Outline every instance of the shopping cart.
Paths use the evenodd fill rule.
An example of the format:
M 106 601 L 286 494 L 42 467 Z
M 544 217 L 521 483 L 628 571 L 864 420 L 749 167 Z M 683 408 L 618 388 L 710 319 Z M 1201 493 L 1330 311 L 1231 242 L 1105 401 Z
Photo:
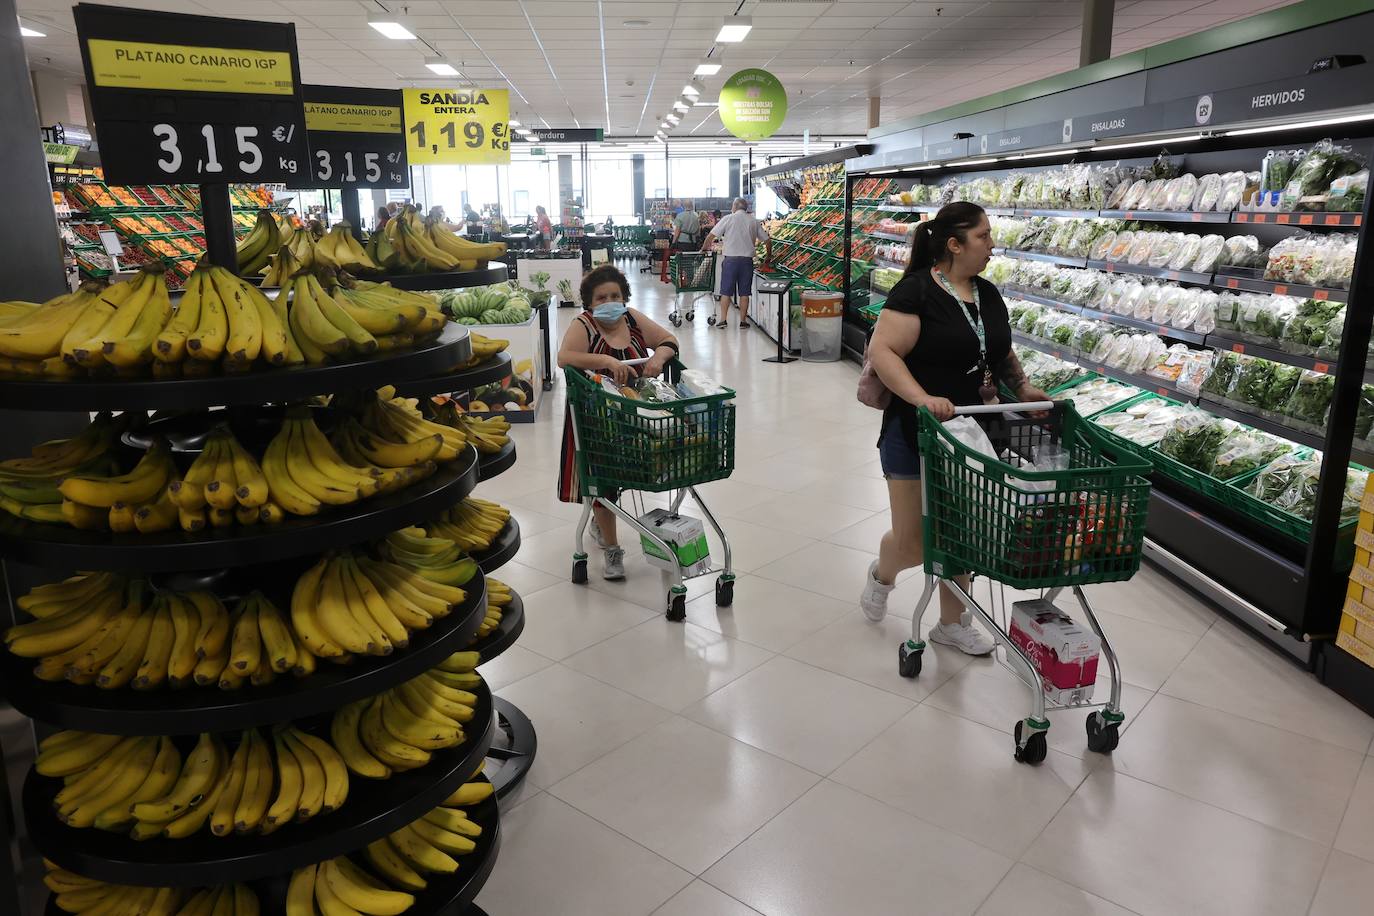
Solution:
M 714 296 L 716 277 L 716 256 L 714 252 L 677 252 L 672 258 L 670 265 L 670 276 L 676 291 L 675 307 L 668 317 L 673 326 L 681 326 L 683 316 L 688 321 L 693 321 L 695 301 L 704 295 L 709 298 Z M 684 294 L 688 295 L 685 309 L 679 309 Z
M 1039 764 L 1047 754 L 1048 709 L 1095 708 L 1086 725 L 1089 750 L 1109 754 L 1117 745 L 1123 721 L 1119 661 L 1081 587 L 1088 584 L 1129 580 L 1141 563 L 1149 492 L 1149 460 L 1112 442 L 1064 401 L 957 408 L 959 414 L 992 414 L 982 425 L 1004 460 L 996 460 L 961 443 L 925 408 L 918 414 L 923 506 L 925 586 L 913 617 L 911 638 L 899 647 L 900 674 L 909 678 L 919 675 L 924 647 L 919 626 L 940 578 L 968 611 L 975 615 L 995 634 L 997 659 L 1025 683 L 1031 694 L 1031 715 L 1015 724 L 1015 760 Z M 1047 704 L 1046 685 L 1030 656 L 1011 637 L 1004 596 L 996 616 L 973 599 L 971 586 L 954 580 L 964 575 L 989 579 L 989 603 L 996 611 L 1001 588 L 1046 590 L 1041 597 L 1052 604 L 1063 589 L 1070 587 L 1099 641 L 1110 675 L 1109 701 Z M 1067 470 L 1032 471 L 1035 460 L 1055 448 L 1068 465 Z
M 726 608 L 732 604 L 734 580 L 729 540 L 695 486 L 730 476 L 734 465 L 735 392 L 727 389 L 720 393 L 684 398 L 676 401 L 652 402 L 612 394 L 582 370 L 565 368 L 569 406 L 573 424 L 579 490 L 584 508 L 575 533 L 571 582 L 586 583 L 588 559 L 583 542 L 594 499 L 600 501 L 656 549 L 661 558 L 678 556 L 671 546 L 641 520 L 642 504 L 633 515 L 618 503 L 623 491 L 632 491 L 633 501 L 640 501 L 639 493 L 669 493 L 669 515 L 676 517 L 686 495 L 690 494 L 721 541 L 724 565 L 716 569 L 707 563 L 694 565 L 687 576 L 677 563 L 664 574 L 672 582 L 666 590 L 665 613 L 669 620 L 680 621 L 685 617 L 686 590 L 684 579 L 720 573 L 715 586 L 716 605 Z M 665 380 L 675 383 L 684 367 L 674 358 L 665 369 Z M 629 360 L 631 365 L 647 361 Z

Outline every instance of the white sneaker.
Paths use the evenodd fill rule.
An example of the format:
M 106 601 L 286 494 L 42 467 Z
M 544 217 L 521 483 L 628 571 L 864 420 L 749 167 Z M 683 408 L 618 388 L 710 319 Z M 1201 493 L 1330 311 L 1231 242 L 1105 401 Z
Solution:
M 865 615 L 870 621 L 879 622 L 886 616 L 888 596 L 896 586 L 883 583 L 876 578 L 877 566 L 877 561 L 873 561 L 870 566 L 866 578 L 866 583 L 860 598 L 861 607 Z
M 589 532 L 597 547 L 604 550 L 609 546 L 607 543 L 594 515 L 589 522 Z
M 624 556 L 624 549 L 619 546 L 611 546 L 604 549 L 604 565 L 603 578 L 607 580 L 621 580 L 625 579 Z
M 994 649 L 995 643 L 987 634 L 971 625 L 972 614 L 966 611 L 961 617 L 959 622 L 954 624 L 939 623 L 929 631 L 928 638 L 931 642 L 954 647 L 967 654 L 975 656 L 987 655 Z

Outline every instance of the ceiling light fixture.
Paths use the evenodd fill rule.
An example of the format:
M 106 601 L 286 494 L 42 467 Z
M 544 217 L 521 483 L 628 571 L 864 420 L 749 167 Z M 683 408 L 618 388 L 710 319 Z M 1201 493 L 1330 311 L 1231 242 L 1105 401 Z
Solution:
M 20 34 L 24 37 L 46 37 L 46 33 L 21 25 L 20 26 Z
M 718 100 L 699 100 L 699 99 L 692 102 L 693 107 L 715 108 L 719 106 Z
M 1190 142 L 1196 141 L 1203 138 L 1202 134 L 1193 134 L 1173 137 L 1105 145 L 1094 145 L 1093 150 L 1100 151 L 1133 148 L 1145 146 L 1155 146 L 1164 144 Z
M 711 76 L 716 74 L 722 69 L 722 64 L 707 57 L 702 57 L 693 74 L 697 76 Z
M 521 122 L 513 118 L 509 118 L 507 123 L 511 127 L 517 127 L 517 128 L 521 126 Z
M 641 19 L 628 19 L 622 21 L 622 26 L 629 28 L 642 28 L 647 26 L 650 24 L 649 20 Z
M 1052 157 L 1075 153 L 1091 148 L 1088 146 L 1076 146 L 1067 148 L 1044 152 L 1015 154 L 1005 157 L 1009 160 L 1014 160 L 1044 158 Z
M 688 82 L 684 87 L 682 91 L 683 96 L 689 97 L 694 99 L 700 95 L 700 89 L 696 86 Z
M 412 33 L 394 14 L 369 14 L 367 21 L 369 25 L 388 39 L 399 40 L 415 40 L 417 36 Z
M 685 112 L 689 110 L 689 106 L 685 103 L 681 101 L 676 101 L 673 106 L 673 109 L 678 111 Z
M 434 73 L 443 76 L 451 76 L 456 77 L 461 75 L 459 71 L 441 57 L 430 57 L 425 59 L 425 66 Z
M 1374 120 L 1374 113 L 1363 113 L 1352 115 L 1292 123 L 1278 124 L 1267 126 L 1224 131 L 1223 136 L 1239 136 L 1282 131 L 1320 127 L 1365 121 Z
M 748 16 L 732 16 L 726 17 L 721 28 L 716 37 L 716 42 L 727 43 L 736 43 L 744 41 L 752 28 L 752 19 Z
M 958 160 L 940 164 L 946 167 L 980 165 L 994 163 L 999 161 L 998 157 L 987 157 L 985 158 L 978 158 Z

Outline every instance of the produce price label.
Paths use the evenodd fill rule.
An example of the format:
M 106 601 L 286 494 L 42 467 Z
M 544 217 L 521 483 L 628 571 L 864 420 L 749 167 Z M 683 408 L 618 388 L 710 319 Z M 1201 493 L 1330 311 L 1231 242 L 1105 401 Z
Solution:
M 294 28 L 291 24 L 236 20 L 80 4 L 74 12 L 106 180 L 116 184 L 274 183 L 292 181 L 310 167 Z
M 488 89 L 403 89 L 405 147 L 411 164 L 423 165 L 444 164 L 510 164 L 509 91 Z
M 303 87 L 304 108 L 310 151 L 310 167 L 287 184 L 294 188 L 361 188 L 406 189 L 410 183 L 405 137 L 402 125 L 402 95 L 400 90 L 367 89 L 307 85 Z

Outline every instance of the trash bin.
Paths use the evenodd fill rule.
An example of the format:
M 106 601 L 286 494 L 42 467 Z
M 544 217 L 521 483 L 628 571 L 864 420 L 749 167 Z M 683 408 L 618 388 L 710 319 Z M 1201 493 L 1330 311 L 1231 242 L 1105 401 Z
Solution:
M 816 290 L 806 290 L 802 294 L 803 329 L 801 355 L 803 360 L 819 362 L 838 361 L 841 357 L 841 346 L 843 315 L 843 297 L 841 293 Z

